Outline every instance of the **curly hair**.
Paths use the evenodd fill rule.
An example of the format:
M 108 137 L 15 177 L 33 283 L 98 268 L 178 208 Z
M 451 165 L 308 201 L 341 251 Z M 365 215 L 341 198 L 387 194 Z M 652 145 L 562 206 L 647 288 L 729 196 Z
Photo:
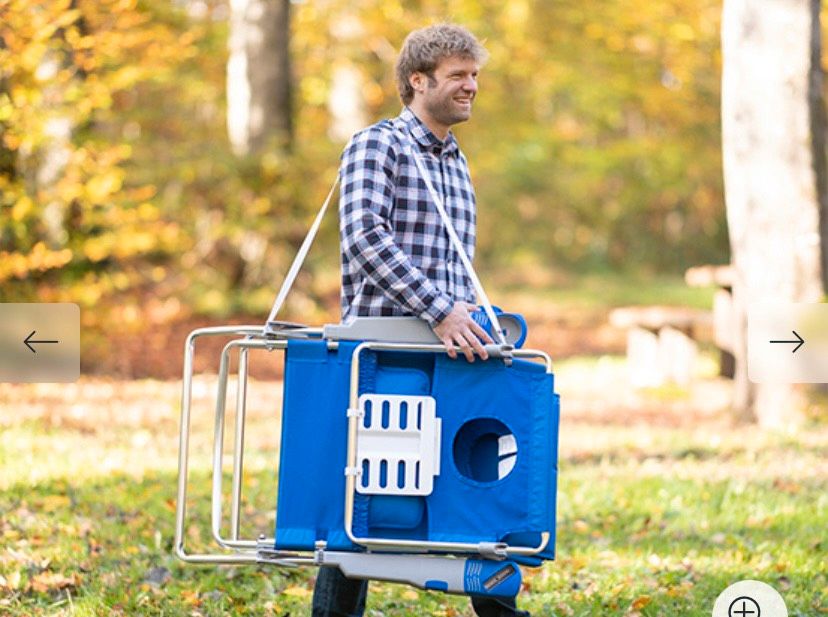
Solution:
M 409 77 L 417 71 L 432 77 L 434 71 L 441 60 L 448 57 L 457 56 L 472 59 L 482 65 L 488 57 L 487 51 L 471 32 L 461 25 L 443 23 L 412 31 L 406 38 L 401 49 L 395 68 L 398 91 L 403 104 L 407 105 L 413 100 L 414 90 L 409 82 Z

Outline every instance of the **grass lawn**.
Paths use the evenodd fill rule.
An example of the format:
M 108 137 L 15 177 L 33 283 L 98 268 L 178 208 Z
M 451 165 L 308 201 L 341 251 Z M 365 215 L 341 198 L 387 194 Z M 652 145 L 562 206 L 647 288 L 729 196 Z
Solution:
M 813 424 L 797 436 L 766 433 L 752 427 L 732 427 L 722 411 L 727 402 L 727 386 L 707 377 L 689 391 L 634 393 L 623 387 L 623 365 L 616 357 L 560 362 L 556 373 L 563 400 L 558 518 L 558 561 L 525 572 L 525 586 L 518 602 L 537 616 L 675 615 L 709 617 L 715 597 L 731 582 L 748 578 L 766 581 L 784 595 L 790 615 L 828 615 L 828 426 Z M 86 378 L 74 385 L 0 386 L 0 615 L 308 615 L 314 570 L 184 566 L 172 556 L 179 384 L 154 381 L 121 382 Z M 272 535 L 279 384 L 255 381 L 251 387 L 243 536 Z M 471 616 L 467 599 L 395 585 L 373 583 L 369 600 L 368 616 Z M 192 448 L 200 453 L 191 463 L 191 517 L 208 520 L 210 380 L 196 381 L 196 414 Z M 190 548 L 204 546 L 210 531 L 192 522 L 187 531 Z

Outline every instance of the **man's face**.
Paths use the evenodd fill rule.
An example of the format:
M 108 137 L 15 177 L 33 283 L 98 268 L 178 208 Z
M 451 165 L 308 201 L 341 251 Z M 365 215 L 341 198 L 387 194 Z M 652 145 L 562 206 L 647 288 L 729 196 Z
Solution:
M 478 89 L 477 80 L 479 65 L 471 58 L 453 56 L 441 60 L 434 71 L 433 77 L 422 76 L 422 83 L 424 88 L 421 94 L 423 106 L 433 119 L 447 127 L 469 119 L 471 115 L 472 104 Z

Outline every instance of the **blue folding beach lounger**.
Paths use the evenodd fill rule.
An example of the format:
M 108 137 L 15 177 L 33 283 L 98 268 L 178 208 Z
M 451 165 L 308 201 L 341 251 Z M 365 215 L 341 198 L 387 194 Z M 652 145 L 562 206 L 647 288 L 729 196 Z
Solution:
M 338 567 L 349 577 L 401 582 L 427 589 L 474 595 L 514 596 L 521 587 L 520 564 L 535 565 L 554 557 L 559 402 L 549 357 L 544 352 L 520 348 L 527 332 L 522 316 L 495 312 L 480 288 L 484 306 L 474 317 L 500 342 L 487 346 L 488 361 L 451 360 L 425 321 L 410 317 L 358 318 L 349 323 L 314 328 L 274 321 L 324 212 L 323 207 L 277 298 L 267 326 L 202 328 L 189 335 L 185 351 L 175 552 L 184 562 Z M 283 350 L 285 359 L 275 531 L 252 539 L 239 538 L 248 358 L 250 349 Z M 216 395 L 211 518 L 212 536 L 220 552 L 192 554 L 185 549 L 186 512 L 193 363 L 197 339 L 207 336 L 235 337 L 222 350 Z M 230 357 L 238 352 L 238 379 L 229 528 L 225 528 L 222 460 Z

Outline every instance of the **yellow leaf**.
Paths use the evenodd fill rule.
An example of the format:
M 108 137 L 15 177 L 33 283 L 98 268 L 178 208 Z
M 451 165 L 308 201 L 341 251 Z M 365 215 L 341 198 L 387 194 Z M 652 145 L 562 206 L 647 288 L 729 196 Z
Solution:
M 695 40 L 696 36 L 694 29 L 688 23 L 675 23 L 670 28 L 670 35 L 675 38 L 684 41 L 691 41 Z
M 61 495 L 51 495 L 44 498 L 42 504 L 42 510 L 48 513 L 54 512 L 60 509 L 67 508 L 70 504 L 70 500 L 67 496 Z
M 6 589 L 10 591 L 13 591 L 19 588 L 20 583 L 21 579 L 21 575 L 19 571 L 14 571 L 9 573 L 7 577 L 0 576 L 0 588 Z
M 647 606 L 651 601 L 651 597 L 647 595 L 642 595 L 644 596 L 640 596 L 633 601 L 631 607 L 635 610 L 639 610 Z
M 91 201 L 96 202 L 104 201 L 108 196 L 120 190 L 122 185 L 123 177 L 123 171 L 119 169 L 110 169 L 104 173 L 91 178 L 87 184 L 87 192 Z
M 413 590 L 408 590 L 404 592 L 403 592 L 402 596 L 404 600 L 414 601 L 418 599 L 419 595 Z
M 15 221 L 21 221 L 34 210 L 34 202 L 27 196 L 23 195 L 15 203 L 12 208 L 12 219 Z
M 199 597 L 199 592 L 192 590 L 184 590 L 181 592 L 181 596 L 185 604 L 192 606 L 200 606 L 202 602 Z
M 292 586 L 284 590 L 283 593 L 289 596 L 301 598 L 306 598 L 310 596 L 311 592 L 307 588 L 303 587 L 296 586 Z

